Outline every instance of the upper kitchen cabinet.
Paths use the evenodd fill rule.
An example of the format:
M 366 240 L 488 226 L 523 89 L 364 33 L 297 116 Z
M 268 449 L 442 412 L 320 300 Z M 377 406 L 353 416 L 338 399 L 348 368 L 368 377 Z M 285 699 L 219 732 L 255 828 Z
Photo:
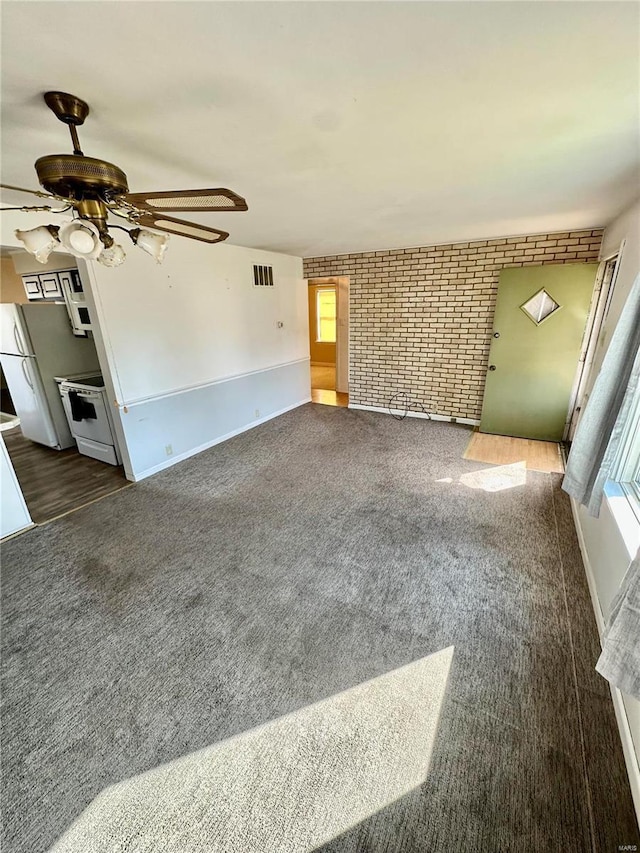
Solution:
M 43 292 L 44 298 L 62 298 L 63 295 L 59 278 L 59 273 L 54 272 L 50 272 L 39 275 L 40 286 Z
M 86 301 L 81 278 L 77 268 L 57 273 L 63 296 L 70 316 L 73 329 L 76 334 L 85 334 L 92 329 L 92 321 Z
M 33 275 L 23 276 L 22 279 L 26 294 L 29 300 L 39 300 L 45 297 L 41 288 L 39 275 L 35 274 Z
M 74 334 L 79 337 L 86 337 L 88 332 L 92 331 L 92 319 L 86 301 L 81 277 L 74 258 L 66 253 L 52 253 L 45 265 L 38 263 L 32 254 L 22 251 L 17 251 L 1 258 L 2 264 L 2 291 L 0 295 L 0 302 L 15 304 L 29 302 L 47 302 L 64 301 Z
M 75 268 L 73 269 L 28 274 L 22 276 L 23 284 L 29 301 L 40 300 L 64 300 L 66 305 L 74 332 L 78 335 L 85 335 L 92 327 L 91 320 L 86 302 L 79 271 Z
M 46 272 L 44 273 L 34 273 L 22 276 L 23 283 L 27 296 L 30 301 L 34 300 L 51 299 L 62 299 L 64 296 L 58 272 Z

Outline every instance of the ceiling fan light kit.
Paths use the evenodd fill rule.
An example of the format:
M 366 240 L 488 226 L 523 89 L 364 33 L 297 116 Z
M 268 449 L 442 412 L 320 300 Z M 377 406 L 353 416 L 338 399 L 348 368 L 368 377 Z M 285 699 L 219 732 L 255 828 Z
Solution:
M 126 254 L 121 245 L 114 243 L 111 247 L 103 249 L 103 251 L 98 255 L 97 260 L 98 262 L 107 267 L 113 267 L 121 265 L 125 260 Z
M 30 230 L 15 230 L 16 237 L 22 241 L 29 252 L 41 263 L 46 264 L 50 255 L 55 248 L 59 246 L 58 234 L 59 228 L 55 226 L 39 226 Z
M 59 229 L 59 241 L 63 248 L 76 257 L 88 260 L 96 260 L 103 249 L 98 228 L 90 221 L 75 219 L 63 223 Z
M 159 234 L 143 229 L 136 228 L 129 231 L 129 235 L 133 243 L 141 249 L 149 254 L 160 264 L 162 261 L 170 238 L 168 234 Z
M 164 256 L 169 238 L 167 234 L 158 234 L 145 227 L 208 243 L 222 242 L 229 236 L 228 232 L 165 215 L 174 211 L 211 212 L 247 211 L 246 200 L 229 189 L 219 188 L 141 193 L 129 193 L 127 175 L 116 165 L 100 159 L 85 156 L 80 147 L 77 127 L 83 124 L 90 111 L 87 103 L 74 95 L 54 91 L 43 94 L 45 102 L 59 120 L 69 127 L 74 154 L 53 154 L 38 158 L 35 167 L 39 182 L 46 192 L 28 190 L 1 184 L 4 189 L 18 190 L 49 199 L 58 206 L 61 201 L 65 205 L 60 211 L 48 206 L 36 208 L 23 206 L 22 210 L 47 210 L 53 213 L 65 212 L 72 207 L 76 218 L 59 226 L 43 226 L 27 231 L 16 230 L 15 234 L 40 263 L 45 263 L 54 247 L 61 245 L 74 256 L 97 261 L 106 266 L 119 266 L 125 259 L 125 253 L 109 233 L 109 227 L 117 227 L 128 232 L 132 242 L 160 263 Z M 108 220 L 110 214 L 126 220 L 135 227 L 110 226 Z

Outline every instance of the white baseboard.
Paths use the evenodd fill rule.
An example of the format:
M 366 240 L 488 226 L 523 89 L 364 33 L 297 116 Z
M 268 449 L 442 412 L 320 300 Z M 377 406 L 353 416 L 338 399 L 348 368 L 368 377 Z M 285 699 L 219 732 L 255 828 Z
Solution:
M 26 526 L 18 529 L 12 532 L 7 534 L 0 540 L 3 544 L 9 540 L 14 538 L 36 527 L 37 526 L 33 521 Z
M 157 465 L 149 468 L 139 473 L 134 473 L 133 478 L 133 482 L 138 482 L 147 478 L 186 459 L 227 440 L 235 436 L 243 433 L 259 425 L 277 417 L 302 405 L 311 402 L 311 396 L 268 415 L 252 421 L 246 424 L 241 427 L 209 441 L 185 452 L 172 457 Z
M 640 825 L 640 765 L 633 740 L 622 692 L 610 683 L 611 694 L 623 750 L 624 757 L 637 819 Z M 601 642 L 605 627 L 605 620 L 597 593 L 594 573 L 590 562 L 582 529 L 576 500 L 571 496 L 570 501 L 580 549 L 597 626 Z
M 621 739 L 625 761 L 629 778 L 630 786 L 638 823 L 640 827 L 640 765 L 637 757 L 622 693 L 617 687 L 610 685 L 611 694 L 616 718 Z
M 594 575 L 589 558 L 580 521 L 577 502 L 573 497 L 569 497 L 575 526 L 585 572 L 600 639 L 602 640 L 605 624 L 604 617 L 598 596 Z
M 480 424 L 480 420 L 466 418 L 418 412 L 407 412 L 406 416 L 411 417 L 445 422 L 460 423 L 468 425 L 476 426 Z M 350 403 L 348 408 L 358 410 L 377 412 L 390 415 L 389 408 L 363 405 Z

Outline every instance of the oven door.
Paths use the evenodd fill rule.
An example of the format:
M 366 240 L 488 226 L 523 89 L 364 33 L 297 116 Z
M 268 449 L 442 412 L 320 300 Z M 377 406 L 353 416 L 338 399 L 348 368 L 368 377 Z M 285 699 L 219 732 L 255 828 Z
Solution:
M 82 390 L 63 384 L 61 390 L 65 410 L 72 433 L 76 438 L 84 438 L 104 444 L 113 445 L 114 443 L 105 404 L 104 396 L 100 391 Z M 70 396 L 74 392 L 82 402 L 82 407 L 85 411 L 85 416 L 80 420 L 74 420 Z

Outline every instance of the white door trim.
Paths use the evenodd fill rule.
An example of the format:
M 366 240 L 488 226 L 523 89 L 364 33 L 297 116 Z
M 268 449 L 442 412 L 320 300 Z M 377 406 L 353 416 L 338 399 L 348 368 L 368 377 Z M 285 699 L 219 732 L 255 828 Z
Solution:
M 623 240 L 618 249 L 601 259 L 597 274 L 592 301 L 583 339 L 578 368 L 573 388 L 563 437 L 564 441 L 571 441 L 576 430 L 582 408 L 586 385 L 590 377 L 590 372 L 595 356 L 602 327 L 604 323 L 615 285 L 626 240 Z M 603 286 L 604 278 L 607 265 L 613 258 L 617 259 L 609 282 Z

